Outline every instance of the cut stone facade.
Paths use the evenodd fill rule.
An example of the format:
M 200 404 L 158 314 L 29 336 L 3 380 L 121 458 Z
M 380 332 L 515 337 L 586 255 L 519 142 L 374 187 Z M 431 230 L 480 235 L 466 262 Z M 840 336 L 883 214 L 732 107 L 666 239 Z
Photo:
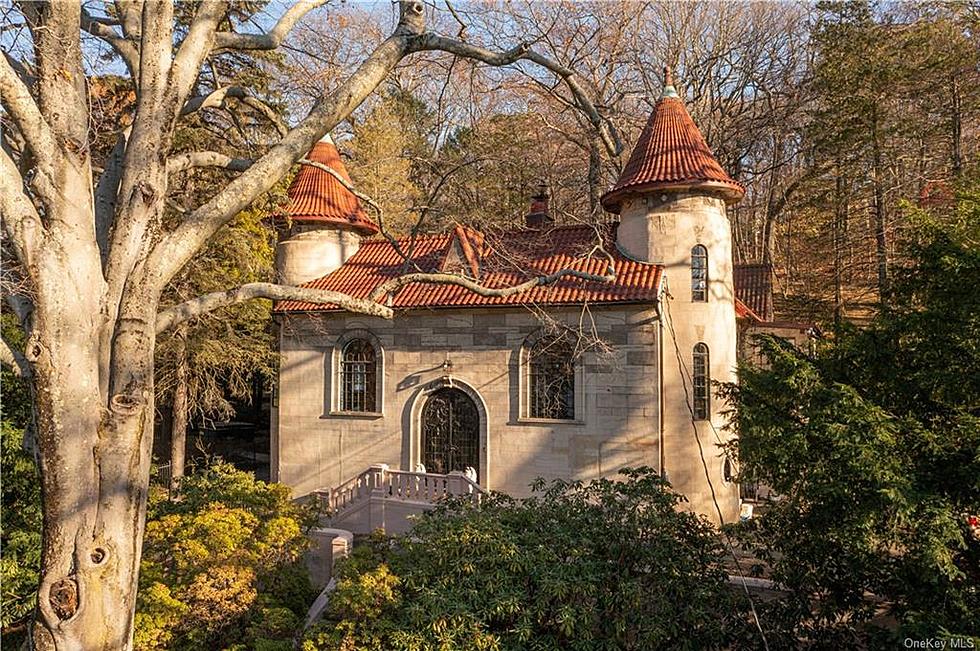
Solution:
M 691 418 L 661 433 L 659 320 L 653 305 L 604 306 L 592 311 L 597 335 L 609 345 L 609 353 L 586 352 L 576 361 L 574 422 L 528 419 L 525 401 L 527 376 L 522 347 L 542 326 L 537 316 L 527 309 L 437 310 L 401 313 L 392 321 L 335 313 L 281 317 L 281 356 L 277 407 L 273 414 L 272 477 L 292 487 L 296 496 L 343 483 L 374 464 L 385 463 L 394 469 L 415 470 L 420 462 L 420 414 L 429 393 L 445 386 L 458 387 L 473 398 L 480 410 L 480 485 L 517 496 L 527 495 L 535 478 L 581 480 L 616 476 L 621 468 L 644 466 L 666 470 L 669 478 L 690 500 L 693 509 L 711 516 L 715 511 L 699 457 L 691 455 Z M 336 381 L 339 376 L 337 347 L 352 333 L 370 335 L 383 352 L 378 369 L 381 412 L 357 415 L 338 412 Z M 738 512 L 737 487 L 724 482 L 721 456 L 709 429 L 700 433 L 715 492 L 727 522 Z M 552 313 L 554 319 L 577 325 L 581 311 L 565 310 Z M 721 429 L 720 406 L 712 404 L 712 421 Z M 718 368 L 718 379 L 729 378 Z
M 620 216 L 619 223 L 555 226 L 548 215 L 545 189 L 536 197 L 526 226 L 490 240 L 472 228 L 457 226 L 454 236 L 431 235 L 396 246 L 380 239 L 348 244 L 346 231 L 377 232 L 360 212 L 350 217 L 357 201 L 329 175 L 310 170 L 290 191 L 293 218 L 311 223 L 310 230 L 280 244 L 277 264 L 286 277 L 310 279 L 309 287 L 363 297 L 408 267 L 398 250 L 413 250 L 412 266 L 429 273 L 460 273 L 485 287 L 500 289 L 561 270 L 577 275 L 526 288 L 519 295 L 491 296 L 455 285 L 409 285 L 383 298 L 396 314 L 392 321 L 345 314 L 328 306 L 286 300 L 277 306 L 281 352 L 278 397 L 272 424 L 272 473 L 301 496 L 323 489 L 338 490 L 376 463 L 412 473 L 424 463 L 472 473 L 481 487 L 523 497 L 535 480 L 615 478 L 623 467 L 649 466 L 666 476 L 694 510 L 718 522 L 737 518 L 740 494 L 722 450 L 729 435 L 715 383 L 735 382 L 738 346 L 731 232 L 725 206 L 741 199 L 745 189 L 722 170 L 669 81 L 617 184 L 601 199 L 605 209 Z M 556 395 L 561 410 L 529 409 L 528 348 L 543 322 L 536 310 L 546 310 L 549 317 L 604 343 L 577 356 L 571 373 L 565 360 L 548 358 L 560 380 L 539 390 L 536 397 Z M 333 143 L 324 141 L 312 152 L 340 166 Z M 357 357 L 344 358 L 343 347 L 355 338 L 371 343 L 374 353 L 357 342 Z M 342 411 L 347 403 L 373 409 L 370 413 Z M 530 418 L 530 412 L 570 416 L 565 419 Z M 457 440 L 453 423 L 465 422 L 467 434 Z M 376 381 L 365 379 L 365 364 L 376 370 Z M 342 359 L 351 369 L 339 387 Z M 593 255 L 600 243 L 607 255 Z

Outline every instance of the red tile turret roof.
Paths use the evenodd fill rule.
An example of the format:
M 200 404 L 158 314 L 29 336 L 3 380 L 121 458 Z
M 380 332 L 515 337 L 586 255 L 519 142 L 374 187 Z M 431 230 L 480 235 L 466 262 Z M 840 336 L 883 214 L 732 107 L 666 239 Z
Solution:
M 614 187 L 602 197 L 602 205 L 610 212 L 618 213 L 623 199 L 630 193 L 661 190 L 706 189 L 717 191 L 730 202 L 738 201 L 744 194 L 744 187 L 729 176 L 714 157 L 704 138 L 673 89 L 668 85 L 669 90 L 657 103 L 631 154 L 626 166 Z
M 280 216 L 301 223 L 330 224 L 366 235 L 379 233 L 378 227 L 365 213 L 358 199 L 333 176 L 326 171 L 310 165 L 302 165 L 288 190 L 289 204 Z M 322 164 L 335 171 L 350 184 L 350 177 L 333 142 L 327 138 L 317 143 L 307 156 L 309 160 Z
M 663 267 L 628 259 L 615 247 L 615 225 L 601 227 L 605 250 L 611 253 L 616 279 L 612 282 L 589 281 L 567 276 L 550 285 L 538 286 L 521 293 L 505 297 L 484 297 L 458 285 L 411 284 L 404 287 L 390 300 L 393 308 L 473 307 L 533 304 L 552 305 L 580 305 L 585 302 L 602 303 L 656 302 Z M 470 246 L 476 245 L 484 251 L 478 265 L 469 265 L 482 285 L 491 288 L 510 287 L 535 276 L 551 274 L 566 268 L 598 275 L 606 274 L 609 262 L 605 255 L 595 252 L 596 232 L 590 225 L 570 225 L 541 230 L 528 229 L 478 237 L 473 229 L 466 229 L 463 240 Z M 358 298 L 366 298 L 380 284 L 405 272 L 404 263 L 394 247 L 384 238 L 364 241 L 359 250 L 337 270 L 303 286 L 342 292 Z M 416 240 L 412 259 L 422 271 L 435 272 L 442 268 L 460 234 L 455 231 L 444 234 L 420 236 Z M 328 311 L 337 307 L 298 301 L 281 301 L 275 307 L 275 312 Z M 399 240 L 400 249 L 407 252 L 413 248 L 408 237 Z M 464 252 L 468 262 L 477 260 Z

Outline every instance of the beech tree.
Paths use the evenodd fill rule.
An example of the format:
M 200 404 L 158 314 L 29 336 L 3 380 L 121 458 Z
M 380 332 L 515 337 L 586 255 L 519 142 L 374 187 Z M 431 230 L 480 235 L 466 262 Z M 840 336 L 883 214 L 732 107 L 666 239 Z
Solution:
M 209 151 L 171 153 L 175 128 L 182 117 L 233 98 L 262 105 L 243 87 L 222 87 L 200 95 L 200 79 L 217 53 L 276 50 L 303 16 L 327 0 L 300 0 L 286 9 L 266 33 L 238 32 L 257 9 L 254 4 L 205 0 L 197 4 L 117 0 L 95 16 L 79 2 L 23 2 L 3 20 L 18 16 L 28 32 L 31 50 L 25 58 L 6 50 L 0 64 L 0 97 L 3 109 L 3 147 L 0 153 L 0 206 L 6 271 L 17 277 L 5 299 L 28 334 L 24 353 L 0 345 L 3 360 L 31 381 L 44 513 L 41 576 L 31 640 L 34 648 L 63 650 L 130 649 L 146 507 L 153 419 L 153 360 L 157 333 L 214 309 L 245 300 L 290 298 L 335 304 L 351 311 L 390 319 L 393 311 L 379 299 L 411 282 L 459 283 L 487 295 L 506 295 L 579 272 L 566 270 L 512 287 L 489 289 L 454 275 L 413 273 L 388 281 L 367 299 L 270 283 L 250 283 L 162 308 L 160 298 L 167 284 L 223 226 L 269 189 L 325 135 L 370 95 L 400 61 L 417 52 L 440 50 L 497 67 L 523 61 L 542 66 L 561 79 L 608 149 L 618 154 L 619 139 L 585 94 L 571 69 L 521 43 L 506 50 L 489 49 L 427 31 L 421 0 L 400 0 L 396 26 L 343 83 L 322 97 L 264 153 L 251 160 Z M 82 32 L 108 43 L 122 62 L 137 99 L 133 123 L 119 133 L 112 153 L 100 168 L 92 163 Z M 215 167 L 237 174 L 210 198 L 171 223 L 166 217 L 169 173 L 194 166 Z

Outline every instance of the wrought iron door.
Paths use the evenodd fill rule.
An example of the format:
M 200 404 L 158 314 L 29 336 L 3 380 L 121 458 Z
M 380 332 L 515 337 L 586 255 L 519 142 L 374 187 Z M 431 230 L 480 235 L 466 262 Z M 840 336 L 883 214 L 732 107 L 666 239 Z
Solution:
M 428 472 L 443 474 L 453 471 L 464 471 L 468 466 L 479 471 L 479 413 L 473 400 L 463 391 L 452 388 L 442 388 L 433 393 L 428 399 L 422 412 L 422 462 Z

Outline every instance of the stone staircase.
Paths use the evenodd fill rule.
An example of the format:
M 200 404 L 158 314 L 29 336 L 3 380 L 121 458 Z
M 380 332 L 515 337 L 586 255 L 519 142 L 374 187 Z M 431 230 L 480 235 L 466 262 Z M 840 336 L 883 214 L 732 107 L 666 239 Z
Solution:
M 390 534 L 404 533 L 412 528 L 411 517 L 433 508 L 437 502 L 450 496 L 461 497 L 479 501 L 485 493 L 484 489 L 462 472 L 441 474 L 392 470 L 385 463 L 372 466 L 339 486 L 313 491 L 325 515 L 323 526 L 349 531 L 355 534 L 367 534 L 379 528 Z

